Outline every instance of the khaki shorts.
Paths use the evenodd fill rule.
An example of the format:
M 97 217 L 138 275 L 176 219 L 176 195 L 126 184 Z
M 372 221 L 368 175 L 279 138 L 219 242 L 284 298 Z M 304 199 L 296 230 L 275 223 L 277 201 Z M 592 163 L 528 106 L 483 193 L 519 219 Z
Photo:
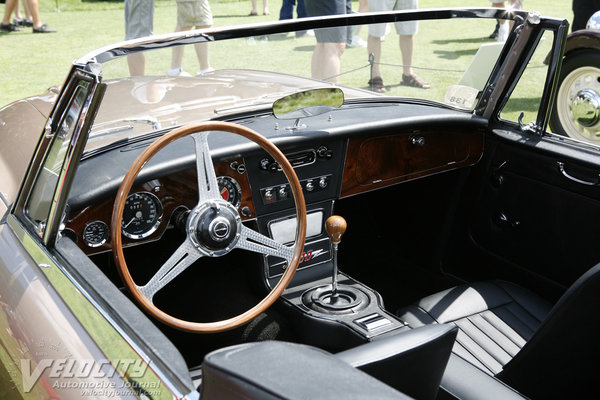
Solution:
M 126 30 L 125 40 L 149 36 L 153 34 L 154 2 L 154 0 L 126 0 L 124 5 L 125 7 L 125 32 Z
M 179 27 L 211 26 L 213 22 L 212 14 L 208 0 L 177 0 L 177 23 Z
M 369 11 L 374 12 L 415 9 L 418 8 L 418 0 L 369 0 Z M 413 35 L 417 33 L 418 29 L 418 25 L 417 21 L 407 21 L 405 22 L 398 22 L 394 23 L 398 35 Z M 376 37 L 381 37 L 385 35 L 386 24 L 373 24 L 369 26 L 369 35 Z

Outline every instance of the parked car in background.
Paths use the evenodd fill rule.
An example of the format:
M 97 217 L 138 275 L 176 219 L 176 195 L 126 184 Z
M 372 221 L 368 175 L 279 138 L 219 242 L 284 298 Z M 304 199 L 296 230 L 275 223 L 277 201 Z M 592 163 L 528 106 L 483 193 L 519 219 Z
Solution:
M 196 399 L 333 398 L 419 399 L 578 398 L 595 390 L 598 354 L 597 275 L 600 196 L 597 190 L 600 154 L 595 146 L 546 131 L 559 85 L 559 72 L 568 21 L 519 10 L 456 8 L 342 15 L 176 33 L 121 42 L 86 54 L 74 62 L 63 85 L 0 109 L 0 398 L 95 398 Z M 380 70 L 387 85 L 385 95 L 371 91 L 373 58 L 361 47 L 344 49 L 338 74 L 316 80 L 321 55 L 313 53 L 316 41 L 330 44 L 360 25 L 365 36 L 373 24 L 399 24 L 418 20 L 412 67 L 431 88 L 413 87 L 404 77 L 396 40 L 383 42 Z M 195 46 L 207 46 L 214 70 L 191 76 L 167 76 L 174 46 L 186 46 L 183 68 L 190 72 L 196 65 Z M 484 39 L 497 18 L 515 22 L 505 43 Z M 145 56 L 145 76 L 129 76 L 127 56 Z M 314 30 L 316 37 L 294 33 Z
M 599 144 L 600 138 L 600 12 L 596 12 L 589 20 L 586 29 L 577 30 L 568 35 L 562 69 L 559 79 L 558 93 L 555 108 L 550 121 L 550 127 L 554 132 L 566 135 L 575 139 L 594 144 Z

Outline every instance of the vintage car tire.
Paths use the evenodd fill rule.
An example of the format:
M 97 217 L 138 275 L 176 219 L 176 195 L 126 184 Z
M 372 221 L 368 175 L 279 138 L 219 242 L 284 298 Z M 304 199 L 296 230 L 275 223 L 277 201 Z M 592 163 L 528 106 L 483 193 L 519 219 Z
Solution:
M 550 127 L 553 132 L 579 140 L 595 144 L 600 144 L 600 53 L 591 49 L 573 51 L 565 56 L 560 73 L 557 97 L 550 121 Z M 573 105 L 582 105 L 586 106 L 585 110 L 593 116 L 586 119 L 584 125 L 575 120 L 572 110 Z M 582 89 L 587 89 L 586 93 L 582 93 Z
M 304 245 L 306 234 L 306 207 L 301 185 L 292 166 L 280 150 L 266 138 L 253 130 L 238 124 L 219 121 L 205 121 L 207 122 L 193 123 L 180 127 L 159 138 L 143 151 L 134 162 L 125 176 L 115 199 L 111 221 L 111 238 L 113 245 L 113 254 L 117 269 L 124 283 L 138 304 L 155 318 L 170 326 L 185 331 L 197 333 L 209 333 L 226 331 L 247 323 L 261 314 L 277 300 L 291 281 L 294 274 L 299 264 Z M 242 136 L 249 140 L 254 142 L 270 154 L 279 165 L 289 182 L 295 204 L 298 227 L 296 232 L 294 252 L 288 265 L 278 284 L 274 286 L 268 294 L 254 306 L 241 314 L 224 320 L 211 322 L 197 322 L 182 320 L 167 313 L 155 306 L 152 301 L 145 296 L 141 289 L 134 281 L 129 271 L 124 257 L 121 230 L 121 224 L 125 202 L 138 174 L 142 168 L 158 151 L 174 141 L 192 134 L 205 131 L 224 131 Z

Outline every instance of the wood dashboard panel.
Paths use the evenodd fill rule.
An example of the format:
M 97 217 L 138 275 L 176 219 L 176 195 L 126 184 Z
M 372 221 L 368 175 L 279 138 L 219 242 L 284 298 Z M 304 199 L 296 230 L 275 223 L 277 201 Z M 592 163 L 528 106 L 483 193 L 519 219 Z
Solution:
M 369 136 L 352 138 L 349 140 L 342 185 L 341 198 L 432 174 L 474 164 L 480 159 L 483 151 L 483 131 L 414 131 L 413 132 L 373 137 Z
M 174 211 L 181 206 L 191 209 L 198 203 L 197 176 L 196 170 L 192 168 L 163 178 L 154 179 L 133 187 L 130 193 L 141 192 L 149 192 L 153 194 L 160 200 L 163 210 L 161 223 L 155 232 L 143 239 L 129 239 L 123 235 L 123 243 L 125 247 L 158 240 L 164 233 L 168 227 Z M 101 221 L 107 224 L 110 229 L 110 224 L 114 202 L 114 196 L 111 197 L 72 213 L 66 227 L 75 233 L 79 247 L 88 254 L 93 254 L 113 249 L 110 236 L 105 243 L 98 247 L 90 247 L 85 244 L 83 238 L 83 232 L 87 224 L 94 221 Z M 214 165 L 216 176 L 228 176 L 236 180 L 240 186 L 242 193 L 242 197 L 239 210 L 247 206 L 250 211 L 250 216 L 241 216 L 243 220 L 255 218 L 255 211 L 248 179 L 245 172 L 240 173 L 235 169 L 231 167 L 232 163 L 244 164 L 244 160 L 240 157 L 216 162 Z

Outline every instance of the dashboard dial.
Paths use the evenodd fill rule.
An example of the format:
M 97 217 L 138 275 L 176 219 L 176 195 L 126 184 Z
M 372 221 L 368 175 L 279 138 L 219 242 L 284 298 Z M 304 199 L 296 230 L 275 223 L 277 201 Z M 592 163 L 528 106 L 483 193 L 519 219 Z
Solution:
M 223 199 L 231 203 L 234 207 L 238 208 L 241 203 L 242 195 L 242 191 L 240 186 L 236 180 L 228 176 L 222 176 L 217 178 L 220 193 Z
M 109 236 L 109 228 L 107 224 L 101 221 L 94 221 L 87 224 L 84 228 L 82 235 L 84 243 L 89 247 L 95 248 L 100 246 L 104 244 L 107 240 Z
M 124 207 L 122 222 L 122 233 L 127 237 L 133 239 L 139 239 L 147 237 L 153 233 L 158 227 L 162 219 L 162 205 L 159 199 L 154 195 L 148 192 L 139 192 L 128 195 Z

